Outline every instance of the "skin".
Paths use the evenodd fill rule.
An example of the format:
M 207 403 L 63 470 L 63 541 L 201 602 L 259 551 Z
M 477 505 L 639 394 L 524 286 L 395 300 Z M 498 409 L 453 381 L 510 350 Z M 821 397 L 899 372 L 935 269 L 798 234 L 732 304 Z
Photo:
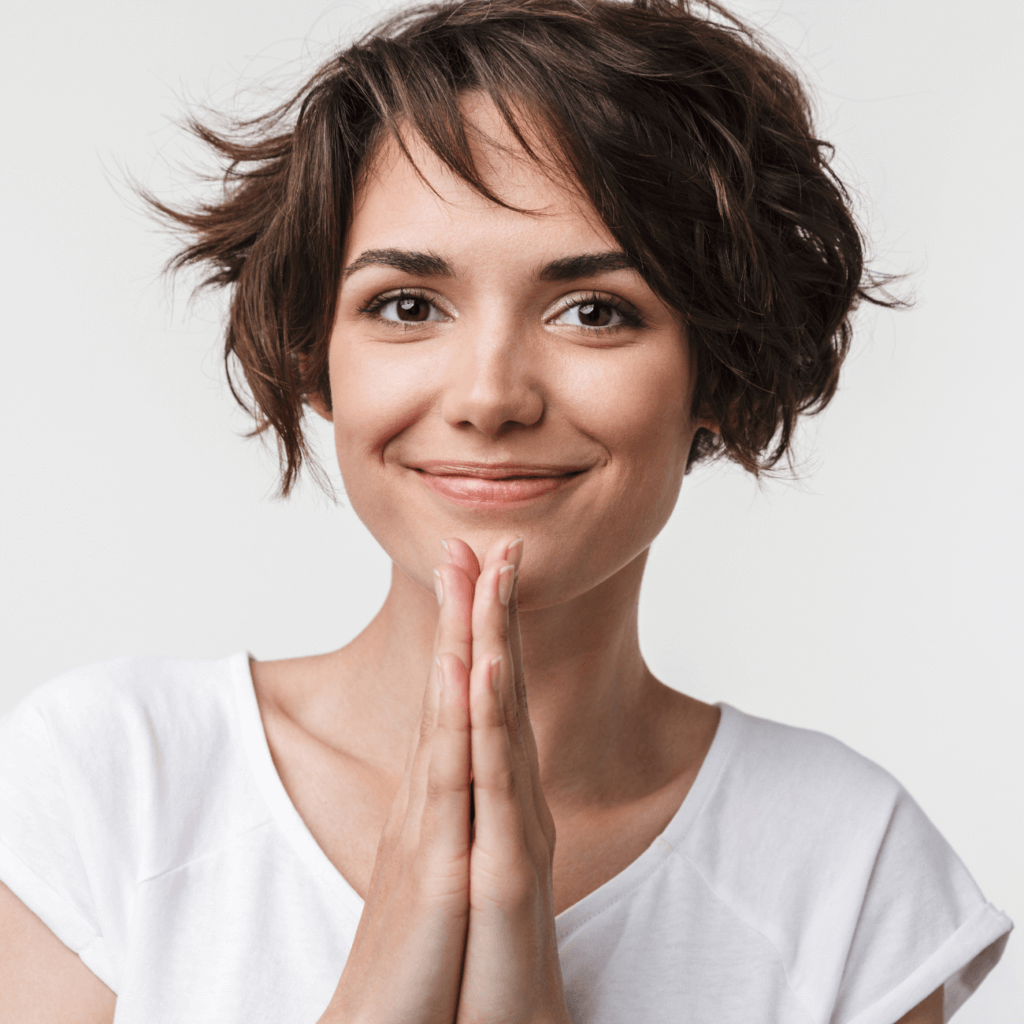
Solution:
M 446 171 L 414 136 L 406 140 L 422 178 L 391 142 L 383 147 L 366 176 L 345 242 L 345 267 L 330 351 L 332 413 L 317 395 L 313 407 L 332 420 L 348 500 L 393 560 L 392 587 L 378 616 L 352 644 L 326 655 L 251 666 L 268 741 L 285 788 L 327 856 L 366 902 L 351 954 L 322 1022 L 567 1022 L 553 918 L 626 867 L 657 838 L 686 796 L 714 735 L 719 712 L 655 680 L 642 660 L 636 631 L 639 591 L 648 549 L 673 510 L 696 427 L 690 411 L 694 369 L 682 324 L 630 267 L 597 270 L 553 280 L 551 263 L 618 250 L 607 228 L 573 190 L 520 153 L 488 104 L 470 99 L 466 109 L 479 131 L 476 156 L 493 190 L 520 211 L 492 205 Z M 0 888 L 0 990 L 16 994 L 0 1021 L 111 1021 L 114 996 L 13 897 Z M 479 483 L 481 463 L 543 474 L 524 484 Z M 942 1020 L 941 987 L 897 1024 L 937 1024 Z M 392 266 L 365 256 L 392 250 L 434 254 L 442 263 Z M 517 489 L 549 486 L 549 492 L 513 502 Z

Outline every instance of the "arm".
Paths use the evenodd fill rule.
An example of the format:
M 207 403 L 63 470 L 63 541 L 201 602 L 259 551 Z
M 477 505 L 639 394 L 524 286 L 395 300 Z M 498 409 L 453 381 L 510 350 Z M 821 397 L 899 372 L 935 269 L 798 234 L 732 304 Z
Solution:
M 940 987 L 908 1013 L 894 1024 L 944 1024 L 943 995 L 943 986 Z
M 0 1024 L 47 1024 L 58 1021 L 74 1024 L 109 1024 L 113 1021 L 116 995 L 66 946 L 4 885 L 0 882 Z

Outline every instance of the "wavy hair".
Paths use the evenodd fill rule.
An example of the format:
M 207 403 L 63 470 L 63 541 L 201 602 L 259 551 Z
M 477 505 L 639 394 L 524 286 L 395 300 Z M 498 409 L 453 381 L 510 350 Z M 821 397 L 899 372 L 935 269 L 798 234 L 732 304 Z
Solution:
M 789 454 L 797 417 L 822 410 L 833 397 L 851 336 L 851 313 L 861 299 L 896 307 L 881 278 L 870 276 L 847 190 L 831 168 L 832 148 L 815 135 L 807 95 L 797 75 L 747 26 L 714 1 L 668 0 L 452 0 L 404 10 L 332 57 L 286 102 L 262 116 L 215 127 L 191 118 L 187 127 L 223 161 L 222 189 L 216 200 L 177 209 L 144 192 L 149 205 L 188 238 L 168 267 L 204 267 L 203 285 L 232 289 L 224 352 L 233 394 L 255 419 L 253 434 L 274 433 L 281 460 L 281 494 L 288 494 L 310 453 L 301 427 L 308 395 L 316 394 L 330 406 L 327 353 L 340 277 L 342 244 L 363 167 L 388 134 L 404 149 L 403 131 L 414 130 L 449 168 L 487 198 L 498 203 L 475 166 L 459 100 L 469 91 L 488 95 L 529 154 L 524 115 L 544 127 L 545 141 L 655 292 L 682 315 L 697 363 L 693 414 L 721 424 L 721 434 L 697 430 L 687 465 L 724 456 L 758 475 Z

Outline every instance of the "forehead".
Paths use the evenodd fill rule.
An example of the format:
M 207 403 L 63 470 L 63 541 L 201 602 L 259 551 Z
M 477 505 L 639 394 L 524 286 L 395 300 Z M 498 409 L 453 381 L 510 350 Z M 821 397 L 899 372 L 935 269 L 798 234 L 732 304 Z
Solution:
M 524 150 L 489 100 L 471 99 L 464 102 L 464 114 L 475 166 L 487 187 L 513 210 L 490 201 L 444 164 L 419 134 L 409 131 L 402 135 L 409 157 L 389 135 L 370 160 L 358 189 L 345 245 L 344 263 L 367 249 L 395 248 L 442 251 L 457 265 L 465 260 L 475 265 L 497 261 L 545 261 L 567 251 L 595 251 L 619 247 L 593 207 L 559 171 L 542 138 L 528 138 L 540 162 Z

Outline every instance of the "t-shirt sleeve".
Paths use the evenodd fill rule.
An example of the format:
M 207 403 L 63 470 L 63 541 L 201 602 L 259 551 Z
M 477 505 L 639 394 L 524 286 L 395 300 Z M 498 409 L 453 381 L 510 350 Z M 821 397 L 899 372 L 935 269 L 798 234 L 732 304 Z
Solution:
M 1013 926 L 1008 917 L 987 903 L 965 866 L 913 799 L 901 787 L 896 795 L 867 877 L 867 882 L 839 988 L 831 1024 L 893 1024 L 940 986 L 944 985 L 945 1020 L 949 1020 L 999 960 Z
M 0 880 L 64 942 L 105 984 L 117 991 L 95 903 L 89 875 L 89 859 L 84 855 L 76 815 L 44 712 L 30 698 L 0 719 Z

